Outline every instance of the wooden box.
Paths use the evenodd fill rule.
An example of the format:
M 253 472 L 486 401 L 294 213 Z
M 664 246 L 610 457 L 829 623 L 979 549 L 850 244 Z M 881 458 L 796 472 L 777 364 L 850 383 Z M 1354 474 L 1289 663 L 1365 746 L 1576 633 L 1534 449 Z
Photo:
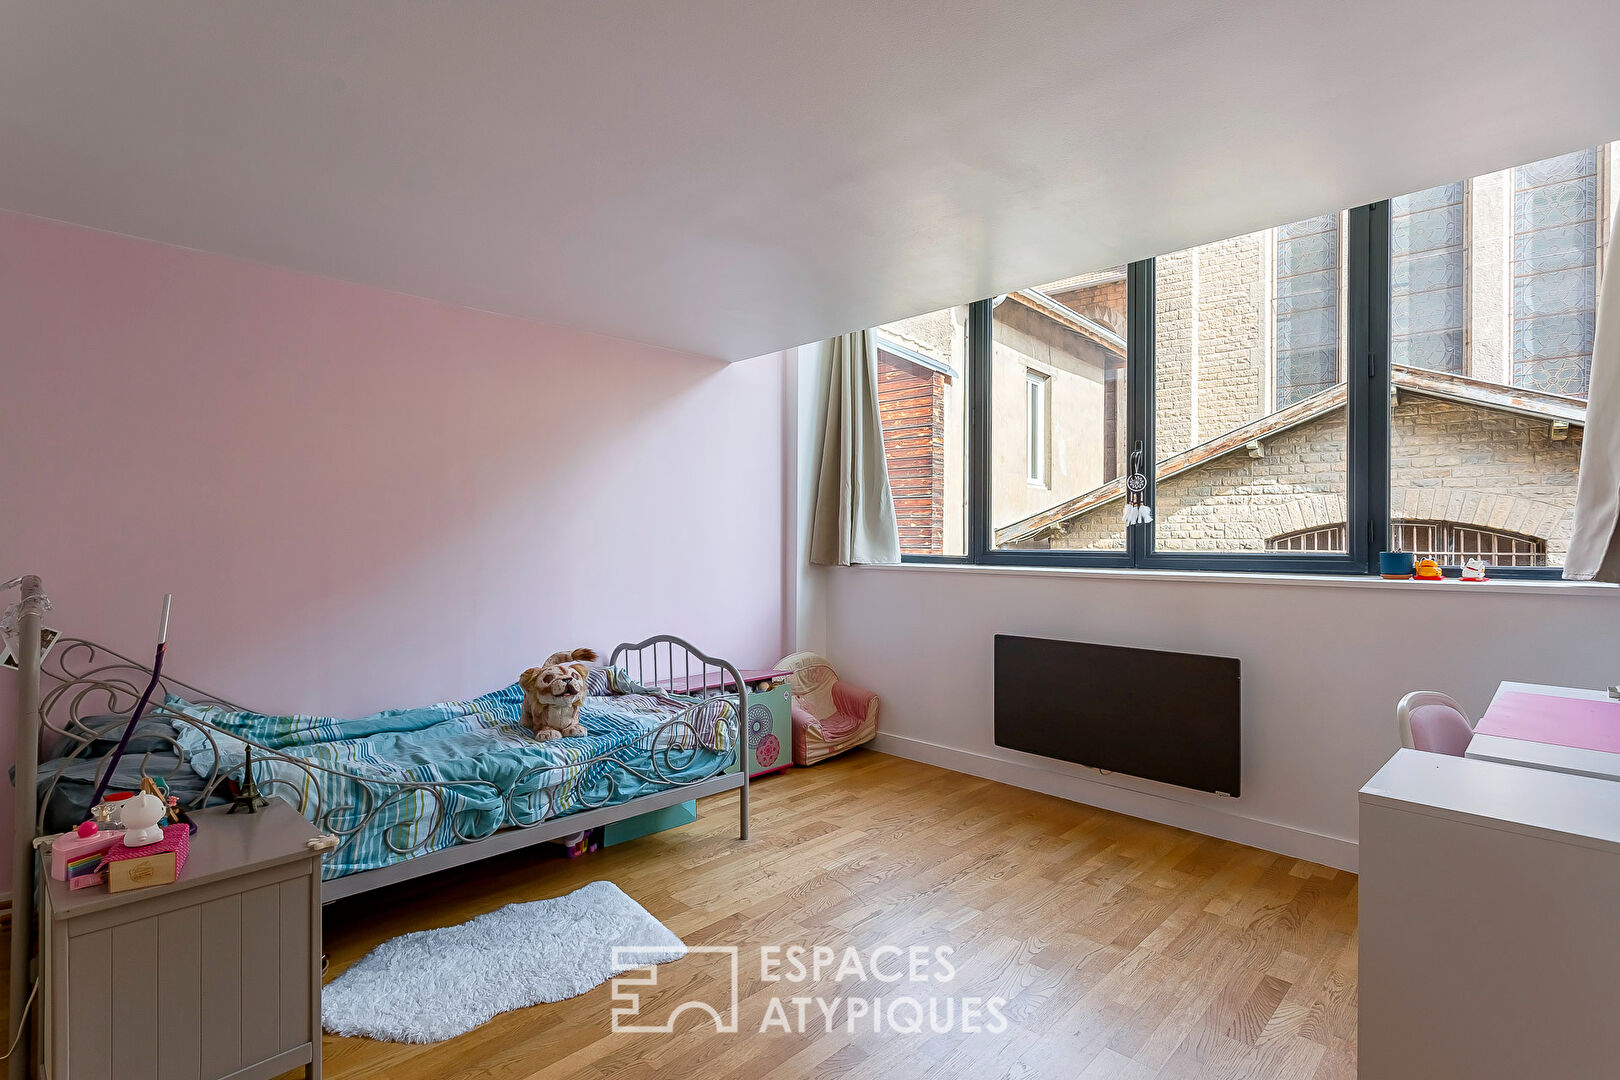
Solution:
M 166 851 L 136 858 L 110 863 L 106 869 L 107 878 L 106 887 L 109 892 L 116 893 L 154 886 L 174 883 L 178 876 L 176 872 L 177 861 L 176 852 Z

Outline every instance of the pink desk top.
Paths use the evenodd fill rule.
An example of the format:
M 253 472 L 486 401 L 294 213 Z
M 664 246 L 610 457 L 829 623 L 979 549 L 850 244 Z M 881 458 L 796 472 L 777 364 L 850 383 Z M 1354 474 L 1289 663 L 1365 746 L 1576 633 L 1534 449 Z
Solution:
M 1610 753 L 1620 754 L 1620 701 L 1591 700 L 1512 691 L 1499 694 L 1477 726 L 1476 733 Z
M 713 690 L 731 686 L 732 680 L 729 672 L 710 668 L 701 675 L 695 673 L 689 677 L 678 677 L 662 681 L 661 685 L 667 685 L 674 693 L 690 693 L 701 690 Z M 760 682 L 787 678 L 792 672 L 773 669 L 739 669 L 745 683 L 751 685 Z

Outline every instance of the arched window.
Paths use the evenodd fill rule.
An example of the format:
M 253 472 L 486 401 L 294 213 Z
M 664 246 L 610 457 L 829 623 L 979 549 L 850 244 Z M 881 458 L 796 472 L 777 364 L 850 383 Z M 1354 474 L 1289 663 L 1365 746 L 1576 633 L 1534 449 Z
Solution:
M 1445 521 L 1395 521 L 1394 530 L 1399 549 L 1412 552 L 1419 558 L 1433 558 L 1445 565 L 1460 565 L 1469 558 L 1479 558 L 1494 566 L 1546 566 L 1546 545 L 1544 540 L 1531 536 Z M 1279 535 L 1267 540 L 1267 549 L 1277 551 L 1346 551 L 1346 527 L 1343 522 Z
M 1395 521 L 1395 533 L 1400 549 L 1413 552 L 1420 558 L 1433 558 L 1445 565 L 1460 565 L 1469 558 L 1480 558 L 1491 566 L 1546 566 L 1546 542 L 1531 536 L 1449 522 L 1421 521 Z
M 1345 524 L 1340 523 L 1317 528 L 1297 531 L 1269 539 L 1267 545 L 1268 550 L 1287 551 L 1310 551 L 1343 552 L 1347 550 L 1347 532 Z

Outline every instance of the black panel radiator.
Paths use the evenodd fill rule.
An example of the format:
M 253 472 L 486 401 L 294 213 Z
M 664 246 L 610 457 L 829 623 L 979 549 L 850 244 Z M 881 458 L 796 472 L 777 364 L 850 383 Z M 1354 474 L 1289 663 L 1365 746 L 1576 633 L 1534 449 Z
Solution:
M 1146 779 L 1237 797 L 1241 792 L 1240 669 L 1238 659 L 1006 635 L 995 636 L 995 741 L 998 746 Z

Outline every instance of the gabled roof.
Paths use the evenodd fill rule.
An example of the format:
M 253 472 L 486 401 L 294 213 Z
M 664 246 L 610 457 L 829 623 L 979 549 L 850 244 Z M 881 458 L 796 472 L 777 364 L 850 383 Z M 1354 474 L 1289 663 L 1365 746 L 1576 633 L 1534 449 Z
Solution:
M 933 371 L 944 374 L 953 379 L 957 377 L 957 372 L 950 364 L 918 348 L 902 343 L 898 334 L 874 331 L 872 336 L 876 347 L 895 356 Z
M 1391 370 L 1393 387 L 1398 391 L 1550 421 L 1561 421 L 1584 428 L 1586 402 L 1580 399 L 1512 387 L 1451 374 L 1396 365 Z M 1342 383 L 1158 462 L 1156 482 L 1164 480 L 1326 415 L 1346 405 L 1346 386 Z M 1124 497 L 1124 477 L 1113 480 L 1054 507 L 995 530 L 996 544 L 1008 544 L 1026 540 L 1060 523 Z
M 1096 342 L 1111 351 L 1123 356 L 1126 348 L 1126 339 L 1101 322 L 1073 310 L 1042 291 L 1030 289 L 1006 294 L 1005 299 L 1014 301 L 1032 309 L 1073 331 Z
M 1393 383 L 1396 389 L 1464 404 L 1477 405 L 1536 419 L 1559 420 L 1584 427 L 1587 404 L 1585 400 L 1526 389 L 1431 370 L 1394 365 L 1392 369 Z

